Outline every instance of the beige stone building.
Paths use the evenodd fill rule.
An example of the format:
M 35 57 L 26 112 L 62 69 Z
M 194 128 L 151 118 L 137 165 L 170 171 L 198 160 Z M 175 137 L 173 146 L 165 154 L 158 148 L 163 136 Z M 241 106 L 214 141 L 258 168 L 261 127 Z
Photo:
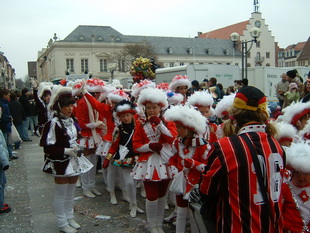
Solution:
M 38 81 L 49 81 L 66 78 L 66 73 L 71 75 L 80 75 L 87 73 L 93 77 L 100 78 L 110 82 L 112 77 L 123 80 L 131 80 L 128 67 L 125 70 L 122 65 L 115 62 L 109 62 L 111 54 L 120 51 L 128 44 L 139 44 L 148 43 L 154 48 L 159 62 L 164 67 L 171 67 L 192 64 L 224 64 L 231 65 L 240 64 L 241 60 L 241 56 L 239 51 L 233 51 L 233 42 L 229 39 L 215 39 L 193 38 L 141 36 L 124 35 L 109 26 L 89 26 L 81 25 L 74 29 L 64 40 L 57 40 L 56 36 L 48 42 L 48 47 L 39 52 L 37 62 Z
M 4 53 L 0 51 L 0 86 L 4 88 L 11 89 L 15 89 L 15 69 L 13 68 L 12 67 L 8 60 L 6 56 L 4 56 Z

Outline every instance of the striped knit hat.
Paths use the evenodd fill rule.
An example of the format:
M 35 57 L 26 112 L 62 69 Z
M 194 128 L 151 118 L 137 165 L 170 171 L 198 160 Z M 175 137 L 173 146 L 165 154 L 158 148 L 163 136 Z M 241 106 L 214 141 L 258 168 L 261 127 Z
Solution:
M 251 86 L 247 86 L 242 88 L 237 92 L 237 93 L 234 100 L 233 105 L 235 108 L 248 110 L 258 112 L 265 112 L 267 115 L 267 106 L 266 97 L 263 92 L 256 88 Z

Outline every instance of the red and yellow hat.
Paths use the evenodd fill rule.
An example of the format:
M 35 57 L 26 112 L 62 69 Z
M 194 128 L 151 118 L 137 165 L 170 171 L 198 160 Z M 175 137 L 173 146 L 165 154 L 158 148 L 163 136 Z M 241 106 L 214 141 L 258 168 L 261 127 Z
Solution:
M 248 86 L 241 88 L 237 93 L 234 99 L 233 105 L 235 108 L 248 110 L 258 112 L 265 112 L 267 115 L 267 99 L 263 92 L 256 88 L 251 86 Z

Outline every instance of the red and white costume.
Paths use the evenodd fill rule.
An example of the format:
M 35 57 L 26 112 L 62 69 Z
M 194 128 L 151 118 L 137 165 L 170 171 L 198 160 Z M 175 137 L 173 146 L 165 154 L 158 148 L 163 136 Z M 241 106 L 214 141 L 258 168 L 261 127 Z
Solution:
M 174 177 L 169 190 L 176 194 L 177 213 L 176 228 L 176 232 L 181 233 L 185 233 L 185 225 L 189 209 L 188 204 L 188 200 L 190 192 L 195 185 L 198 184 L 201 179 L 202 173 L 204 169 L 208 152 L 210 148 L 206 141 L 201 141 L 196 146 L 195 143 L 197 138 L 204 133 L 207 126 L 205 117 L 201 115 L 201 113 L 192 107 L 188 106 L 173 106 L 165 112 L 164 117 L 168 120 L 175 122 L 177 125 L 185 127 L 180 129 L 179 133 L 183 138 L 180 137 L 173 142 L 173 151 L 177 151 L 169 160 L 169 165 L 171 168 L 172 173 Z M 184 128 L 186 129 L 184 134 Z
M 288 167 L 293 171 L 292 180 L 289 181 L 283 184 L 282 188 L 283 202 L 282 212 L 283 216 L 284 230 L 291 233 L 310 232 L 310 183 L 305 182 L 305 180 L 309 180 L 310 168 L 309 164 L 310 152 L 310 141 L 303 141 L 305 142 L 292 143 L 290 147 L 286 149 L 287 163 Z M 303 182 L 296 186 L 295 182 L 300 182 L 300 180 Z M 299 173 L 303 173 L 301 177 Z M 296 178 L 293 176 L 297 176 Z
M 177 133 L 174 123 L 168 121 L 168 122 L 159 117 L 154 115 L 148 120 L 141 116 L 136 121 L 135 131 L 132 140 L 134 151 L 141 154 L 132 172 L 132 175 L 135 180 L 141 180 L 143 181 L 146 193 L 146 212 L 148 225 L 151 232 L 163 232 L 162 227 L 167 195 L 167 189 L 171 178 L 171 174 L 167 163 L 172 154 L 171 149 L 171 145 L 175 138 Z M 148 88 L 141 91 L 138 98 L 138 105 L 143 110 L 148 103 L 157 104 L 161 110 L 160 114 L 168 105 L 166 94 L 161 90 L 153 88 Z M 156 119 L 156 124 L 153 123 L 152 117 Z
M 173 92 L 177 93 L 177 87 L 184 86 L 188 87 L 186 88 L 188 89 L 191 85 L 190 79 L 186 76 L 178 75 L 176 75 L 171 81 L 169 85 L 169 89 Z M 184 105 L 186 103 L 187 97 L 185 96 L 183 96 L 183 99 L 182 104 Z
M 163 155 L 165 147 L 169 148 L 169 145 L 171 145 L 177 135 L 174 123 L 170 122 L 163 122 L 156 127 L 152 127 L 151 123 L 147 121 L 141 121 L 139 118 L 136 122 L 135 131 L 133 138 L 133 146 L 135 151 L 140 154 L 138 161 L 133 170 L 132 174 L 134 179 L 138 180 L 147 181 L 158 181 L 166 179 L 172 179 L 171 174 L 167 164 L 166 156 Z M 160 155 L 149 148 L 149 143 L 160 143 L 164 145 Z
M 191 95 L 188 99 L 187 104 L 196 108 L 203 107 L 208 107 L 209 109 L 209 113 L 210 115 L 214 115 L 214 111 L 212 107 L 213 101 L 212 95 L 208 92 L 206 91 L 202 91 L 200 92 L 196 92 Z M 216 132 L 217 128 L 216 124 L 210 123 L 208 119 L 206 117 L 206 126 L 202 136 L 204 140 L 208 142 L 210 144 L 214 143 L 217 139 L 215 132 Z

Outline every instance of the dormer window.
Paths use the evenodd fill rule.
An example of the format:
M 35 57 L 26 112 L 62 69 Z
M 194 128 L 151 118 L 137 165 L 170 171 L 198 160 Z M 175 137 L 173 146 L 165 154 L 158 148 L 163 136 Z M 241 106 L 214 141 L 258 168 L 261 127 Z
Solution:
M 117 41 L 121 41 L 120 37 L 117 36 L 115 40 Z
M 189 54 L 193 54 L 193 48 L 189 48 L 188 51 Z
M 207 50 L 206 48 L 206 53 L 209 55 L 213 54 L 212 53 L 211 49 L 209 47 Z
M 229 54 L 229 50 L 228 49 L 224 49 L 224 51 L 223 51 L 226 56 L 230 55 Z
M 80 36 L 79 39 L 80 41 L 81 39 L 81 41 L 85 39 L 84 36 Z
M 171 47 L 167 49 L 167 52 L 170 54 L 172 54 L 173 51 Z
M 103 41 L 103 39 L 100 35 L 98 38 L 98 41 Z

